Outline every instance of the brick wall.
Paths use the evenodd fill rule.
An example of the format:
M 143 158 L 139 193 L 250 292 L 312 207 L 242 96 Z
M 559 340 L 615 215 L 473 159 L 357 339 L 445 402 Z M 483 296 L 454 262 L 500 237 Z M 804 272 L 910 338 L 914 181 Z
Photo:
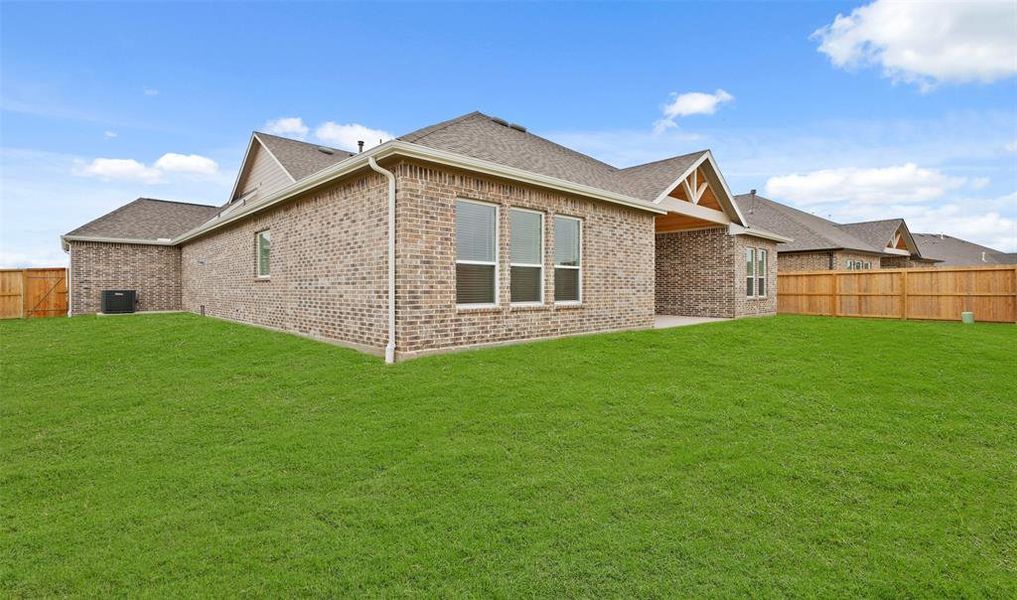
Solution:
M 656 273 L 655 305 L 657 314 L 729 318 L 755 315 L 771 315 L 776 313 L 776 277 L 778 262 L 775 242 L 754 237 L 729 235 L 726 227 L 656 234 Z M 746 296 L 746 269 L 745 252 L 748 247 L 767 250 L 767 295 L 762 298 Z
M 778 267 L 781 272 L 804 271 L 830 270 L 831 252 L 798 252 L 792 253 L 780 252 L 778 255 Z
M 71 311 L 74 315 L 99 313 L 101 309 L 101 291 L 112 289 L 132 289 L 138 291 L 138 311 L 181 310 L 180 259 L 180 249 L 176 247 L 149 245 L 90 242 L 69 242 L 70 252 Z
M 374 172 L 333 184 L 185 244 L 182 249 L 183 309 L 198 313 L 203 309 L 209 315 L 286 330 L 319 338 L 342 342 L 375 351 L 383 349 L 387 339 L 387 216 L 387 180 Z M 268 229 L 271 233 L 270 278 L 257 279 L 255 256 L 256 233 Z
M 781 252 L 778 257 L 779 269 L 784 272 L 830 270 L 831 253 L 834 261 L 833 270 L 846 270 L 846 260 L 869 262 L 872 269 L 886 268 L 884 262 L 887 258 L 876 255 L 846 251 L 823 251 L 821 252 L 795 252 L 791 253 Z
M 653 215 L 647 212 L 463 172 L 405 161 L 393 167 L 398 177 L 398 292 L 398 348 L 401 356 L 452 347 L 598 331 L 652 327 L 654 316 L 654 250 Z M 499 206 L 499 301 L 497 307 L 484 309 L 457 309 L 455 298 L 455 200 L 460 197 L 494 203 Z M 509 265 L 511 230 L 509 223 L 509 207 L 527 208 L 544 212 L 545 234 L 544 304 L 536 307 L 514 307 L 510 305 Z M 556 306 L 553 301 L 553 263 L 554 249 L 553 218 L 556 213 L 583 219 L 582 254 L 582 306 Z
M 711 317 L 735 317 L 734 294 L 735 268 L 734 259 L 734 239 L 727 232 L 726 226 L 708 229 L 656 234 L 655 257 L 656 280 L 655 305 L 657 314 Z

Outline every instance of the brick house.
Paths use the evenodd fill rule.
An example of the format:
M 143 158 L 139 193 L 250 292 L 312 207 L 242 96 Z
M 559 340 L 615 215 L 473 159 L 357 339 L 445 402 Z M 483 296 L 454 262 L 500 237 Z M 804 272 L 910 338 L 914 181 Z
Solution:
M 103 289 L 138 289 L 140 310 L 183 310 L 311 336 L 396 359 L 452 349 L 577 334 L 653 327 L 656 315 L 735 317 L 775 314 L 776 244 L 789 238 L 749 226 L 737 206 L 709 150 L 627 168 L 617 168 L 527 132 L 525 128 L 476 112 L 424 128 L 357 154 L 255 132 L 228 202 L 218 207 L 139 199 L 61 237 L 70 258 L 71 314 L 96 313 Z
M 924 267 L 932 266 L 941 261 L 923 255 L 905 221 L 901 218 L 843 224 L 839 224 L 760 196 L 754 190 L 749 193 L 736 196 L 736 202 L 747 217 L 755 224 L 794 240 L 779 244 L 777 249 L 778 269 L 782 271 L 843 270 Z

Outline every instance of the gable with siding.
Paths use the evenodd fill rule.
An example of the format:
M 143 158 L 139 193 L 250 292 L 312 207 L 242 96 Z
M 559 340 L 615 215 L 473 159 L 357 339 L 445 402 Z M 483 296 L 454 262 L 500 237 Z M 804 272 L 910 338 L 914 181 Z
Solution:
M 231 201 L 241 197 L 248 196 L 256 193 L 260 196 L 264 196 L 293 183 L 294 179 L 290 176 L 256 136 L 253 136 L 248 155 L 241 172 Z

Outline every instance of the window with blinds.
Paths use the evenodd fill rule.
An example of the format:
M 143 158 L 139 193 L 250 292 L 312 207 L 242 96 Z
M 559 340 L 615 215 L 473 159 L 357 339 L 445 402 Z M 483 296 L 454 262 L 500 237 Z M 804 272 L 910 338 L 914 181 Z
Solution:
M 756 264 L 754 248 L 746 248 L 745 261 L 746 259 L 746 297 L 753 297 L 755 288 L 755 268 Z
M 757 266 L 756 270 L 757 296 L 761 297 L 765 297 L 767 293 L 766 283 L 767 267 L 767 250 L 763 249 L 759 249 L 757 253 Z
M 510 287 L 512 303 L 527 303 L 538 304 L 543 302 L 543 213 L 521 209 L 511 209 L 510 214 L 511 259 L 510 266 Z
M 256 276 L 260 278 L 268 278 L 270 275 L 270 260 L 271 244 L 270 231 L 267 230 L 256 233 Z
M 578 218 L 557 216 L 554 221 L 555 238 L 554 296 L 556 302 L 581 302 L 582 279 L 581 272 L 582 263 L 581 252 L 581 222 Z
M 498 236 L 497 209 L 495 205 L 466 200 L 456 200 L 456 302 L 461 305 L 485 305 L 497 303 L 497 240 Z

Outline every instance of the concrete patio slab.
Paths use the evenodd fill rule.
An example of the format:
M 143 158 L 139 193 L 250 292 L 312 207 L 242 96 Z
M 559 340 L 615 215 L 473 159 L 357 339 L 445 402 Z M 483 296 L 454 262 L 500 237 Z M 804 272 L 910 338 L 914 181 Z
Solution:
M 656 315 L 655 320 L 654 329 L 660 329 L 687 326 L 713 322 L 728 321 L 733 319 L 721 318 L 699 317 L 669 315 Z

